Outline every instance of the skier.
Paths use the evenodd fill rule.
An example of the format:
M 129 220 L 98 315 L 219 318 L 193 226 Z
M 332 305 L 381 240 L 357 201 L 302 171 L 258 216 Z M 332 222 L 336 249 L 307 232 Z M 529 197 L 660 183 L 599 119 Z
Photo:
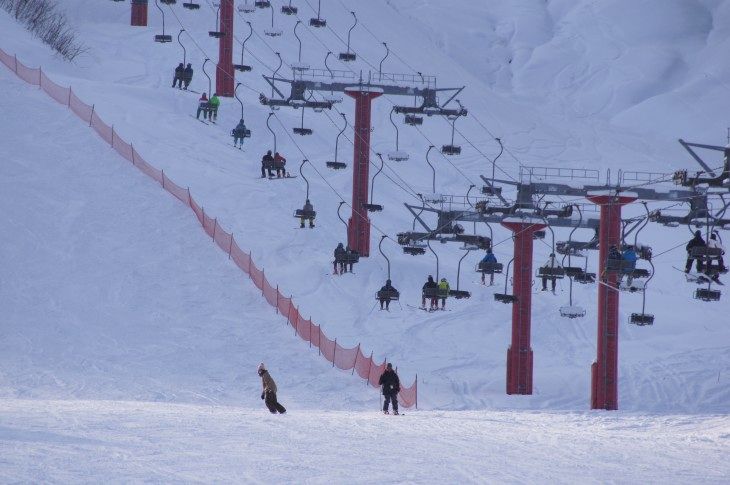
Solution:
M 335 248 L 334 253 L 333 274 L 342 274 L 345 269 L 345 265 L 346 251 L 343 245 L 343 243 L 339 243 L 337 247 Z
M 272 167 L 274 161 L 271 150 L 268 150 L 266 154 L 262 157 L 261 164 L 261 178 L 265 178 L 268 170 L 268 177 L 273 177 Z
M 210 106 L 209 101 L 207 97 L 205 92 L 203 92 L 199 100 L 199 105 L 197 111 L 196 117 L 198 120 L 202 111 L 205 120 L 209 117 Z
M 698 273 L 702 272 L 702 258 L 696 258 L 692 256 L 692 249 L 696 247 L 703 247 L 707 245 L 702 237 L 701 232 L 702 231 L 698 230 L 694 232 L 694 237 L 687 243 L 686 247 L 687 255 L 687 259 L 685 267 L 685 273 L 689 273 L 691 269 L 693 260 L 696 260 L 696 267 Z
M 422 309 L 425 309 L 426 301 L 426 294 L 427 290 L 430 294 L 429 296 L 430 300 L 430 310 L 434 310 L 438 308 L 437 295 L 438 284 L 434 281 L 433 276 L 429 275 L 427 281 L 422 288 Z
M 493 253 L 491 248 L 488 248 L 485 255 L 482 259 L 480 263 L 482 264 L 491 263 L 497 263 L 497 259 Z M 494 284 L 494 272 L 490 272 L 490 286 Z M 482 271 L 481 280 L 482 284 L 485 284 L 485 272 Z
M 174 73 L 174 77 L 172 87 L 175 88 L 177 83 L 177 86 L 180 90 L 182 87 L 184 76 L 184 67 L 183 63 L 179 63 L 179 65 L 175 68 Z
M 275 152 L 274 157 L 274 166 L 276 170 L 277 176 L 279 178 L 282 176 L 286 177 L 286 171 L 285 167 L 286 163 L 286 159 L 277 152 Z
M 215 94 L 211 97 L 209 102 L 210 106 L 210 113 L 209 117 L 211 121 L 216 122 L 217 118 L 218 109 L 220 105 L 220 100 L 217 95 L 217 93 L 213 93 Z
M 380 308 L 382 311 L 385 304 L 385 310 L 389 310 L 389 306 L 391 299 L 397 298 L 399 296 L 399 292 L 391 284 L 391 280 L 387 279 L 385 284 L 378 293 L 378 299 L 380 303 Z
M 351 249 L 350 249 L 348 245 L 346 248 L 345 263 L 346 266 L 349 266 L 349 272 L 352 273 L 353 271 L 353 267 L 356 257 L 356 252 Z
M 618 282 L 620 283 L 624 275 L 627 275 L 627 283 L 630 288 L 633 280 L 633 274 L 636 264 L 638 258 L 636 253 L 632 247 L 627 247 L 624 251 L 622 255 L 622 267 Z
M 190 63 L 188 63 L 183 72 L 183 77 L 182 77 L 184 84 L 182 89 L 187 90 L 189 85 L 192 80 L 193 75 L 193 71 L 192 67 Z
M 393 414 L 398 415 L 398 403 L 397 396 L 400 390 L 400 384 L 398 376 L 392 367 L 391 363 L 386 364 L 386 369 L 381 375 L 379 379 L 379 384 L 382 388 L 382 392 L 384 397 L 384 401 L 383 410 L 384 414 L 389 414 L 388 408 L 391 401 L 393 405 Z
M 286 413 L 286 409 L 277 401 L 277 387 L 273 379 L 270 375 L 263 362 L 259 364 L 257 371 L 262 380 L 263 389 L 261 395 L 261 399 L 264 400 L 267 407 L 272 414 L 278 413 L 282 414 Z
M 439 296 L 441 300 L 441 309 L 444 310 L 445 306 L 446 298 L 448 297 L 450 289 L 449 283 L 447 282 L 446 278 L 441 278 L 441 279 L 438 285 L 439 291 Z
M 718 237 L 717 232 L 713 232 L 710 237 L 710 239 L 707 243 L 708 248 L 721 249 L 721 254 L 719 258 L 719 264 L 720 272 L 724 273 L 728 271 L 724 264 L 724 260 L 723 256 L 725 253 L 725 249 Z
M 303 214 L 300 218 L 301 219 L 301 223 L 300 227 L 303 228 L 305 227 L 305 220 L 309 219 L 309 227 L 314 229 L 314 210 L 312 205 L 309 199 L 306 199 L 305 203 L 302 210 Z
M 555 293 L 556 287 L 556 282 L 557 278 L 554 276 L 543 275 L 541 279 L 542 279 L 542 291 L 547 291 L 547 283 L 549 279 L 551 283 L 551 289 L 552 293 Z M 549 258 L 542 267 L 545 268 L 550 268 L 552 269 L 560 266 L 555 262 L 555 254 L 550 252 Z
M 232 131 L 231 133 L 234 139 L 234 147 L 242 148 L 242 147 L 246 132 L 246 127 L 245 123 L 242 118 L 237 125 Z M 240 142 L 240 145 L 237 144 Z

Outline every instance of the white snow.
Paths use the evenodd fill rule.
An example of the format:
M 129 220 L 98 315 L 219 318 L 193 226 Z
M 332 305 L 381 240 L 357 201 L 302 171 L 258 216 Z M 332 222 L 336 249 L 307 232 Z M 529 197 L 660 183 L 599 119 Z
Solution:
M 217 126 L 205 126 L 192 119 L 199 95 L 170 89 L 173 67 L 183 59 L 178 44 L 154 45 L 152 35 L 160 32 L 160 13 L 150 4 L 150 28 L 129 27 L 129 3 L 67 0 L 63 3 L 90 52 L 72 64 L 64 63 L 0 11 L 0 47 L 73 90 L 152 163 L 195 196 L 249 250 L 271 281 L 293 295 L 301 310 L 345 346 L 361 345 L 396 364 L 406 385 L 419 373 L 419 410 L 386 421 L 377 413 L 378 395 L 358 378 L 335 369 L 303 343 L 205 235 L 190 212 L 110 150 L 72 114 L 0 66 L 0 228 L 0 482 L 41 481 L 434 482 L 727 482 L 730 429 L 730 338 L 728 294 L 718 303 L 698 303 L 680 271 L 688 231 L 648 225 L 640 240 L 654 248 L 656 274 L 647 287 L 647 310 L 657 318 L 653 327 L 620 326 L 619 413 L 588 413 L 590 366 L 596 354 L 596 285 L 574 285 L 573 305 L 587 309 L 585 318 L 560 319 L 559 308 L 568 304 L 567 279 L 555 295 L 539 292 L 533 299 L 534 396 L 504 395 L 511 306 L 494 302 L 492 293 L 505 290 L 503 276 L 486 288 L 472 270 L 481 255 L 475 250 L 462 263 L 460 288 L 472 292 L 471 300 L 449 301 L 450 312 L 430 314 L 415 310 L 425 276 L 437 273 L 434 255 L 408 256 L 392 240 L 383 243 L 402 305 L 378 313 L 372 296 L 386 278 L 386 263 L 377 251 L 380 230 L 392 236 L 413 227 L 403 202 L 421 206 L 418 195 L 432 192 L 426 150 L 450 142 L 450 124 L 430 116 L 419 129 L 399 124 L 399 146 L 411 160 L 386 164 L 373 193 L 385 211 L 372 215 L 372 255 L 356 265 L 356 275 L 330 276 L 332 249 L 346 237 L 336 207 L 350 196 L 353 104 L 348 95 L 337 107 L 350 121 L 338 151 L 348 170 L 326 170 L 342 121 L 336 111 L 304 115 L 313 137 L 293 137 L 290 128 L 301 125 L 300 111 L 280 109 L 270 121 L 292 173 L 304 157 L 318 228 L 299 231 L 291 213 L 302 206 L 306 191 L 302 178 L 271 182 L 258 179 L 260 155 L 274 144 L 257 93 L 271 93 L 261 77 L 277 67 L 276 50 L 290 66 L 299 47 L 291 32 L 298 17 L 276 16 L 284 35 L 273 40 L 263 35 L 271 20 L 268 9 L 247 15 L 256 30 L 243 60 L 255 70 L 237 76 L 246 122 L 253 132 L 243 152 L 232 149 L 229 133 L 242 114 L 236 99 L 223 99 Z M 497 170 L 497 178 L 517 177 L 518 165 L 605 169 L 665 173 L 679 168 L 698 169 L 675 139 L 723 145 L 727 119 L 730 1 L 722 0 L 567 1 L 376 0 L 322 2 L 329 29 L 300 28 L 304 58 L 319 69 L 327 51 L 340 52 L 355 9 L 360 23 L 351 36 L 357 63 L 329 62 L 334 70 L 377 70 L 385 40 L 391 50 L 383 71 L 437 75 L 439 87 L 468 85 L 459 98 L 470 114 L 456 124 L 460 157 L 433 156 L 438 193 L 462 196 L 492 169 L 481 153 L 496 157 L 499 135 L 507 148 Z M 205 0 L 198 12 L 173 7 L 183 25 L 205 52 L 186 40 L 187 58 L 196 70 L 191 89 L 209 89 L 200 67 L 205 56 L 217 58 L 217 40 L 208 37 L 216 16 Z M 373 102 L 373 151 L 387 153 L 395 147 L 395 133 L 388 119 L 393 102 L 410 105 L 413 100 L 382 97 Z M 270 366 L 289 416 L 270 416 L 262 409 L 255 367 L 262 360 Z M 457 262 L 464 253 L 451 245 L 433 245 L 439 256 L 439 273 L 455 286 Z M 506 265 L 512 254 L 510 231 L 494 224 L 495 254 Z M 621 294 L 621 319 L 642 308 L 641 294 Z M 543 261 L 551 251 L 549 237 L 535 244 L 535 261 Z M 296 1 L 303 24 L 315 14 L 304 1 Z M 166 34 L 181 28 L 166 6 Z M 241 40 L 248 29 L 237 14 L 236 29 Z M 596 252 L 589 252 L 588 271 L 596 271 Z M 644 208 L 627 206 L 625 215 L 641 215 Z M 589 239 L 593 232 L 578 229 L 574 239 Z M 570 229 L 556 229 L 556 240 L 566 240 Z M 583 217 L 598 217 L 586 205 Z M 682 206 L 664 211 L 682 215 Z

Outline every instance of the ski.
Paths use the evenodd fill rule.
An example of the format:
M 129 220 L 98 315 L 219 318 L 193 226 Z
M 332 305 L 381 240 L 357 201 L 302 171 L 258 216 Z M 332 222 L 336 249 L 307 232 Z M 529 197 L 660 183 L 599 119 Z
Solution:
M 196 117 L 192 115 L 190 115 L 192 118 L 204 124 L 208 125 L 209 123 Z

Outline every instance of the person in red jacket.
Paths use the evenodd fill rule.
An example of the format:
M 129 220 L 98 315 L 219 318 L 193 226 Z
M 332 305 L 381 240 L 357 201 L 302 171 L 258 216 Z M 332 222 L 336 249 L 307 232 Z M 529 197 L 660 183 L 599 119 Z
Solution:
M 274 156 L 274 164 L 278 178 L 282 176 L 286 177 L 286 169 L 285 171 L 286 159 L 277 151 Z
M 210 107 L 209 101 L 205 92 L 203 92 L 199 100 L 199 105 L 197 111 L 196 117 L 198 120 L 202 111 L 205 120 L 209 117 Z

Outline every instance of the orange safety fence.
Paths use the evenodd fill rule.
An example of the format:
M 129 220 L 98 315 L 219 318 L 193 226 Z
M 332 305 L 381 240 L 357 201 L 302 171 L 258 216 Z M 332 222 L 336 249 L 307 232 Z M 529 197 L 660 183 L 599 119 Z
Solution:
M 124 141 L 114 129 L 100 118 L 93 105 L 89 105 L 80 100 L 70 88 L 62 87 L 51 80 L 38 68 L 29 68 L 0 48 L 0 62 L 29 84 L 38 86 L 58 103 L 65 105 L 91 128 L 122 157 L 161 185 L 164 189 L 191 209 L 207 234 L 211 237 L 217 246 L 227 254 L 237 267 L 249 276 L 264 298 L 278 313 L 285 317 L 298 336 L 312 347 L 317 348 L 319 353 L 336 367 L 342 370 L 351 370 L 372 386 L 378 388 L 378 381 L 386 366 L 386 361 L 376 365 L 372 352 L 366 357 L 359 344 L 352 348 L 345 348 L 327 336 L 320 326 L 303 317 L 291 298 L 281 294 L 278 286 L 274 286 L 267 280 L 263 269 L 258 269 L 250 255 L 239 247 L 233 235 L 225 230 L 216 219 L 205 213 L 205 209 L 193 199 L 188 188 L 184 188 L 176 184 L 162 171 L 149 164 L 128 142 Z M 418 376 L 410 387 L 402 387 L 399 394 L 399 401 L 403 407 L 417 406 Z

